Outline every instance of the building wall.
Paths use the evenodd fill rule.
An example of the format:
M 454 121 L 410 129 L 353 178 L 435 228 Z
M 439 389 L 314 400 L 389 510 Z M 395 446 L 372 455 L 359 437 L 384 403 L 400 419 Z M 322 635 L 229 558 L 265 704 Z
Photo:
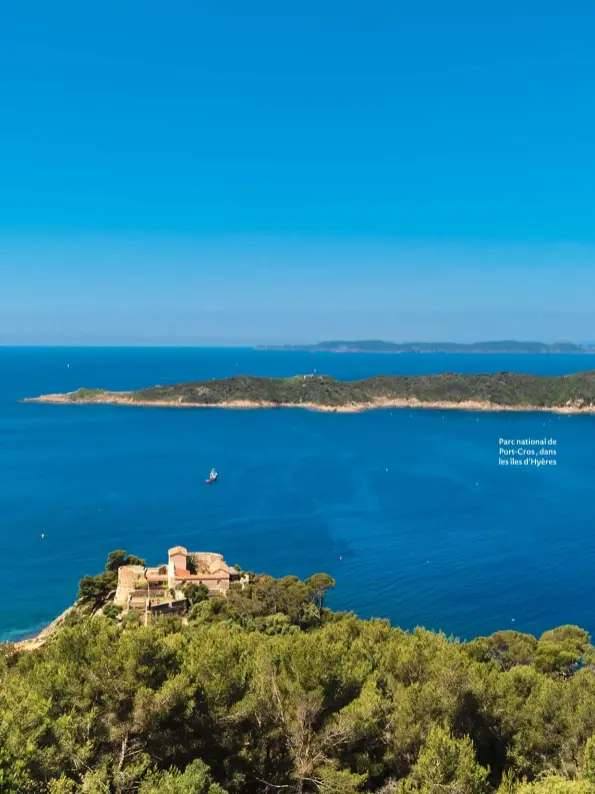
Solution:
M 169 559 L 174 565 L 175 568 L 180 569 L 186 569 L 187 565 L 187 554 L 180 552 L 176 552 L 170 556 Z
M 175 581 L 175 587 L 182 588 L 187 583 L 191 582 L 195 584 L 204 584 L 209 590 L 211 592 L 226 593 L 229 589 L 229 577 L 212 578 L 207 575 L 203 576 L 198 575 L 191 578 L 184 579 L 176 578 Z
M 114 603 L 122 606 L 126 606 L 129 594 L 134 590 L 137 582 L 144 577 L 144 568 L 141 566 L 121 566 L 118 570 L 118 581 Z
M 202 583 L 207 586 L 211 594 L 226 594 L 230 587 L 230 576 L 235 581 L 240 581 L 243 587 L 248 577 L 244 575 L 240 576 L 233 570 L 228 568 L 222 554 L 207 552 L 189 552 L 183 547 L 174 547 L 172 555 L 168 554 L 168 559 L 166 580 L 168 588 L 180 590 L 186 582 Z M 139 580 L 150 577 L 155 585 L 158 580 L 162 580 L 162 575 L 158 574 L 160 566 L 145 569 L 143 566 L 122 566 L 118 572 L 118 582 L 115 603 L 126 607 L 130 594 L 134 591 Z M 176 576 L 176 569 L 184 571 L 187 567 L 187 556 L 195 556 L 200 571 L 200 562 L 209 569 L 202 574 L 188 575 L 183 578 Z
M 187 608 L 187 603 L 185 599 L 180 600 L 174 600 L 172 601 L 150 606 L 149 611 L 153 614 L 168 614 L 184 612 Z
M 168 588 L 174 588 L 176 583 L 175 574 L 175 569 L 173 561 L 170 559 L 168 566 Z

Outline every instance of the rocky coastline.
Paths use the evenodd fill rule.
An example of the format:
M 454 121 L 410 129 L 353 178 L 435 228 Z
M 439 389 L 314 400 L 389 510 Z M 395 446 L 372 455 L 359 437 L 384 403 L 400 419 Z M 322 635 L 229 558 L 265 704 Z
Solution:
M 66 617 L 76 606 L 72 605 L 65 610 L 44 628 L 30 636 L 18 641 L 14 642 L 14 647 L 19 650 L 36 650 L 45 644 L 62 625 Z
M 413 409 L 458 410 L 474 412 L 540 412 L 562 414 L 595 414 L 595 405 L 587 403 L 583 400 L 570 400 L 563 406 L 515 405 L 500 404 L 485 400 L 430 400 L 426 401 L 415 398 L 380 398 L 368 401 L 347 403 L 342 405 L 320 404 L 309 401 L 281 403 L 263 400 L 225 400 L 215 403 L 194 402 L 184 401 L 180 398 L 173 400 L 145 400 L 134 398 L 130 392 L 109 392 L 105 391 L 83 397 L 73 397 L 78 393 L 51 394 L 30 398 L 24 398 L 23 402 L 58 404 L 100 404 L 126 406 L 168 408 L 214 408 L 243 410 L 286 408 L 337 413 L 358 413 L 371 410 L 388 409 Z

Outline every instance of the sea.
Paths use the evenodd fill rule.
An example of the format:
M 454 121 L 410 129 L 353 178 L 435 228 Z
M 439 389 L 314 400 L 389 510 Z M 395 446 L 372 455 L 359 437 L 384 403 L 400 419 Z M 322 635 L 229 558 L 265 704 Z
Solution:
M 464 373 L 515 371 L 555 376 L 595 368 L 595 358 L 587 355 L 389 355 L 317 353 L 221 348 L 4 348 L 0 348 L 0 553 L 1 562 L 0 640 L 17 640 L 38 631 L 75 600 L 79 578 L 102 571 L 109 551 L 119 547 L 157 564 L 167 561 L 167 549 L 175 545 L 223 554 L 228 563 L 276 576 L 327 573 L 337 580 L 328 605 L 366 617 L 385 618 L 406 629 L 422 626 L 466 639 L 508 628 L 537 634 L 561 624 L 577 624 L 595 633 L 595 416 L 391 409 L 358 413 L 320 413 L 297 409 L 264 410 L 188 409 L 22 403 L 20 398 L 90 387 L 125 390 L 155 385 L 240 375 L 287 376 L 317 372 L 341 379 L 357 379 L 379 374 Z M 544 442 L 555 454 L 555 465 L 502 465 L 502 440 Z M 204 485 L 212 466 L 220 473 L 216 486 Z

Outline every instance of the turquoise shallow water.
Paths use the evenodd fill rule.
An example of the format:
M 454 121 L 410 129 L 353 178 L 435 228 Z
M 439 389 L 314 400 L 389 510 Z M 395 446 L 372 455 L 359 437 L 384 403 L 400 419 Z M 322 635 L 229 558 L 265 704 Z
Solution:
M 323 569 L 338 579 L 330 604 L 365 616 L 385 616 L 406 628 L 422 625 L 466 637 L 510 627 L 537 632 L 570 621 L 595 632 L 593 609 L 595 554 L 593 481 L 595 476 L 595 417 L 392 410 L 355 414 L 323 414 L 297 410 L 257 411 L 148 409 L 111 406 L 58 406 L 18 403 L 20 397 L 90 386 L 122 389 L 243 373 L 282 376 L 316 371 L 342 378 L 359 378 L 381 373 L 516 371 L 560 374 L 594 367 L 592 356 L 340 355 L 221 349 L 104 349 L 0 348 L 0 539 L 4 597 L 0 602 L 0 639 L 16 638 L 40 628 L 73 601 L 80 576 L 99 571 L 109 550 L 123 547 L 156 563 L 165 560 L 167 548 L 178 543 L 197 550 L 215 550 L 247 569 L 304 576 Z M 549 468 L 506 468 L 498 465 L 498 438 L 548 435 L 557 440 L 557 466 Z M 211 465 L 219 469 L 220 481 L 214 488 L 203 485 Z

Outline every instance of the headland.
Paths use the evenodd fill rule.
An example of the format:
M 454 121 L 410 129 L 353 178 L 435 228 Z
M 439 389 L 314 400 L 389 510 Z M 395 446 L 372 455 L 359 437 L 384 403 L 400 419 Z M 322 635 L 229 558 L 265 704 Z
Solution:
M 151 387 L 133 391 L 118 392 L 83 388 L 66 394 L 51 394 L 28 398 L 23 401 L 63 404 L 109 404 L 127 406 L 200 408 L 211 407 L 241 409 L 272 408 L 300 408 L 319 411 L 351 413 L 375 409 L 424 408 L 428 409 L 482 411 L 542 411 L 572 414 L 595 414 L 595 370 L 563 376 L 540 376 L 509 372 L 493 374 L 466 374 L 444 373 L 436 375 L 396 376 L 381 375 L 358 381 L 341 381 L 322 375 L 312 374 L 283 378 L 245 376 Z
M 33 645 L 0 644 L 0 708 L 3 742 L 0 757 L 0 790 L 8 794 L 49 794 L 194 792 L 198 794 L 339 794 L 594 794 L 595 650 L 589 632 L 575 625 L 561 625 L 537 636 L 510 629 L 464 641 L 418 627 L 409 633 L 380 618 L 367 620 L 329 608 L 327 596 L 337 582 L 327 573 L 277 578 L 228 566 L 220 553 L 190 552 L 182 545 L 168 549 L 168 562 L 154 567 L 121 549 L 109 553 L 104 572 L 80 580 L 77 602 L 53 633 Z

